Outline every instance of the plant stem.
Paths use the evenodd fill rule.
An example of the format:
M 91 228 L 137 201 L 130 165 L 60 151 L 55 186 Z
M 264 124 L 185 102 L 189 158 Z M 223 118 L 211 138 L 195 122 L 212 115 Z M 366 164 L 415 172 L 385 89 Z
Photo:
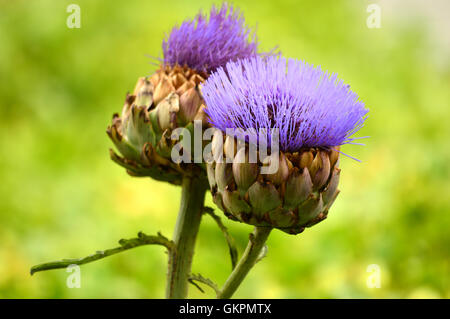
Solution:
M 179 212 L 173 236 L 174 248 L 169 253 L 168 275 L 166 289 L 166 298 L 171 299 L 182 299 L 187 298 L 188 286 L 188 282 L 191 270 L 192 258 L 194 253 L 195 243 L 203 212 L 205 192 L 207 188 L 204 180 L 200 177 L 184 176 L 182 182 L 182 194 Z
M 217 298 L 224 299 L 231 298 L 234 293 L 245 278 L 248 273 L 255 264 L 268 237 L 272 229 L 273 228 L 267 227 L 255 227 L 254 233 L 250 234 L 249 242 L 245 251 L 243 255 L 227 280 L 224 285 L 221 292 Z
M 168 239 L 158 232 L 158 236 L 151 236 L 147 235 L 142 232 L 138 232 L 138 238 L 124 239 L 119 240 L 120 247 L 118 247 L 101 251 L 97 251 L 96 253 L 83 258 L 69 259 L 65 259 L 57 261 L 44 263 L 42 264 L 36 265 L 31 268 L 30 273 L 32 275 L 37 272 L 47 270 L 65 268 L 73 264 L 80 265 L 86 264 L 121 252 L 137 247 L 144 245 L 161 245 L 166 247 L 169 252 L 173 248 L 173 243 Z

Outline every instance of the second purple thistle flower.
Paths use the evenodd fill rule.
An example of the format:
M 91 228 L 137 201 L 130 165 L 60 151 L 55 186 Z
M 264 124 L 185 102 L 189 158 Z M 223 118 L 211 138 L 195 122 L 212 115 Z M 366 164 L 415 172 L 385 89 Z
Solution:
M 199 87 L 217 67 L 223 66 L 229 61 L 257 56 L 257 46 L 256 37 L 248 26 L 239 10 L 225 3 L 219 9 L 213 6 L 208 15 L 199 13 L 192 19 L 187 20 L 174 27 L 162 43 L 163 55 L 159 69 L 150 76 L 139 78 L 133 93 L 127 95 L 121 115 L 115 113 L 112 123 L 107 132 L 122 156 L 111 151 L 111 156 L 114 161 L 127 169 L 128 173 L 134 176 L 149 176 L 155 179 L 180 184 L 184 175 L 203 175 L 203 170 L 194 166 L 181 166 L 171 160 L 171 152 L 176 141 L 171 138 L 171 134 L 175 128 L 192 127 L 194 119 L 201 121 L 203 127 L 208 127 L 204 110 L 204 101 Z
M 296 234 L 326 218 L 329 210 L 338 194 L 340 145 L 354 143 L 353 135 L 363 124 L 368 111 L 355 93 L 335 74 L 330 74 L 302 61 L 273 57 L 257 57 L 228 63 L 225 68 L 220 68 L 210 76 L 201 89 L 207 106 L 205 110 L 212 125 L 223 132 L 215 135 L 212 142 L 213 150 L 220 149 L 231 162 L 218 161 L 207 164 L 207 172 L 213 199 L 229 218 L 260 227 L 278 228 L 288 233 Z M 274 158 L 262 158 L 260 151 L 255 162 L 251 161 L 249 144 L 261 144 L 260 129 L 276 129 L 279 133 L 280 151 L 275 159 L 277 171 L 266 175 L 263 170 Z M 243 130 L 233 135 L 224 134 L 229 128 Z M 268 130 L 264 143 L 270 145 L 272 136 Z M 238 138 L 245 142 L 245 147 L 236 147 Z
M 257 55 L 258 46 L 256 34 L 245 23 L 245 19 L 239 10 L 225 3 L 218 9 L 213 6 L 208 17 L 200 13 L 193 19 L 184 21 L 180 26 L 175 26 L 169 35 L 163 42 L 164 64 L 169 65 L 186 65 L 198 72 L 204 72 L 209 73 L 220 67 L 224 66 L 228 62 Z

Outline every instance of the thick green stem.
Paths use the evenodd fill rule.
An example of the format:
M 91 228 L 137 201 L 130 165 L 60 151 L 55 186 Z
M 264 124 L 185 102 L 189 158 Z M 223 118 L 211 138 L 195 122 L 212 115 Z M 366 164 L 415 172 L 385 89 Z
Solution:
M 182 195 L 179 212 L 176 224 L 173 238 L 174 246 L 169 253 L 169 258 L 168 275 L 166 289 L 166 298 L 173 299 L 183 299 L 187 297 L 188 287 L 188 282 L 191 271 L 192 258 L 194 253 L 195 243 L 203 212 L 205 192 L 207 188 L 204 180 L 200 178 L 185 176 L 182 182 Z
M 255 227 L 254 232 L 250 236 L 249 242 L 245 251 L 243 255 L 237 265 L 232 272 L 225 283 L 218 298 L 222 299 L 231 298 L 234 293 L 245 278 L 248 273 L 255 264 L 268 237 L 272 229 L 273 228 L 267 227 Z

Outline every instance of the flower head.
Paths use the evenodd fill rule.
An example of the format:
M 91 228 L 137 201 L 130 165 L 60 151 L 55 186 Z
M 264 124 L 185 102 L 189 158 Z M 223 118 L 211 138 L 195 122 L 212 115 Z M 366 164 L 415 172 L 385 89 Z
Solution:
M 364 105 L 342 80 L 338 79 L 336 74 L 331 74 L 302 61 L 271 56 L 266 58 L 256 57 L 228 63 L 225 68 L 220 68 L 209 77 L 202 89 L 203 95 L 207 106 L 206 111 L 212 125 L 225 132 L 227 128 L 234 128 L 246 130 L 270 129 L 274 128 L 279 130 L 280 149 L 284 151 L 293 152 L 305 147 L 322 147 L 326 148 L 351 143 L 356 139 L 351 137 L 362 125 L 368 111 Z M 247 135 L 249 142 L 258 142 L 257 133 L 251 133 Z M 270 131 L 268 131 L 268 140 L 270 140 Z
M 194 70 L 203 71 L 208 73 L 225 64 L 230 61 L 235 61 L 239 59 L 251 57 L 257 55 L 257 42 L 255 34 L 245 24 L 245 20 L 239 11 L 228 4 L 224 3 L 219 10 L 214 5 L 211 10 L 209 20 L 206 15 L 200 13 L 192 20 L 188 20 L 184 22 L 179 26 L 174 27 L 169 35 L 163 42 L 164 63 L 172 66 L 176 64 L 182 65 L 186 65 Z

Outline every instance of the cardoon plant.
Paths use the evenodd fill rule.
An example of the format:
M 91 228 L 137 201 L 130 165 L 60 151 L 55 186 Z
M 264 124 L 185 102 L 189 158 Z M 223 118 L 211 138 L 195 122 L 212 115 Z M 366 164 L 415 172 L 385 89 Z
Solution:
M 81 259 L 68 259 L 34 266 L 32 272 L 84 264 L 139 246 L 154 244 L 166 247 L 169 256 L 166 298 L 186 298 L 188 283 L 198 282 L 211 286 L 219 298 L 230 298 L 264 252 L 265 243 L 272 229 L 276 228 L 290 234 L 297 234 L 325 219 L 338 194 L 340 145 L 356 143 L 353 135 L 363 124 L 368 111 L 355 93 L 334 74 L 330 74 L 304 62 L 267 55 L 258 55 L 256 38 L 237 11 L 225 4 L 220 9 L 212 8 L 209 17 L 202 14 L 175 27 L 163 42 L 163 58 L 159 69 L 149 77 L 140 78 L 133 93 L 127 95 L 121 116 L 114 115 L 112 124 L 107 131 L 122 156 L 111 151 L 112 159 L 134 176 L 146 176 L 182 186 L 182 198 L 172 241 L 161 235 L 149 236 L 140 232 L 137 238 L 119 240 L 119 247 L 98 252 Z M 196 237 L 203 212 L 212 215 L 226 236 L 230 251 L 233 270 L 221 290 L 210 280 L 190 272 Z M 201 154 L 209 155 L 206 167 L 188 162 L 176 163 L 171 156 L 177 145 L 172 135 L 179 127 L 191 132 L 195 124 L 195 120 L 199 120 L 201 129 L 214 131 L 209 151 L 201 145 Z M 215 204 L 231 219 L 256 226 L 247 247 L 239 262 L 231 236 L 212 209 L 204 206 L 204 197 L 209 185 Z
M 219 68 L 205 83 L 202 91 L 207 105 L 206 112 L 212 125 L 222 132 L 213 136 L 212 147 L 215 160 L 207 166 L 208 178 L 214 201 L 229 218 L 256 226 L 246 251 L 221 292 L 221 297 L 226 298 L 231 296 L 255 262 L 271 230 L 275 228 L 291 234 L 297 234 L 325 219 L 331 206 L 339 193 L 337 188 L 340 174 L 339 163 L 340 145 L 354 143 L 353 134 L 362 126 L 368 111 L 355 93 L 335 74 L 331 74 L 302 61 L 273 57 L 264 58 L 257 57 L 228 63 L 225 68 Z M 256 152 L 252 162 L 252 145 L 270 149 L 263 155 L 260 148 L 253 148 Z M 263 169 L 274 163 L 275 171 L 265 174 Z M 226 160 L 216 155 L 219 151 L 225 155 Z
M 166 293 L 167 298 L 182 298 L 187 296 L 187 288 L 195 242 L 203 211 L 204 199 L 207 183 L 204 171 L 196 165 L 177 164 L 171 161 L 171 151 L 175 143 L 171 136 L 175 128 L 183 127 L 192 130 L 194 120 L 200 120 L 203 126 L 207 125 L 204 110 L 204 101 L 199 87 L 212 71 L 230 61 L 256 56 L 257 52 L 256 37 L 246 25 L 240 12 L 227 4 L 223 4 L 220 10 L 213 6 L 208 17 L 200 12 L 193 20 L 188 20 L 173 29 L 163 42 L 163 59 L 160 69 L 150 77 L 139 79 L 133 95 L 128 95 L 122 113 L 122 118 L 114 116 L 112 125 L 108 130 L 109 135 L 125 158 L 121 158 L 112 152 L 113 160 L 125 167 L 133 175 L 144 175 L 182 185 L 182 197 L 173 240 L 175 247 L 169 254 L 169 266 Z
M 120 241 L 120 247 L 84 258 L 44 264 L 33 267 L 31 272 L 64 267 L 70 263 L 81 264 L 93 261 L 127 249 L 146 244 L 157 244 L 165 246 L 169 252 L 169 266 L 166 293 L 167 298 L 186 298 L 195 241 L 204 208 L 204 198 L 208 185 L 204 168 L 193 164 L 177 163 L 171 160 L 171 152 L 175 143 L 171 136 L 174 129 L 183 127 L 192 130 L 195 120 L 199 120 L 203 129 L 208 125 L 204 111 L 205 106 L 201 91 L 201 85 L 213 71 L 231 61 L 256 56 L 258 44 L 254 32 L 247 26 L 241 12 L 225 3 L 219 9 L 213 6 L 208 16 L 200 12 L 194 19 L 185 21 L 180 25 L 174 27 L 162 43 L 163 54 L 159 69 L 150 76 L 139 78 L 132 94 L 127 94 L 121 115 L 114 114 L 111 126 L 107 128 L 107 133 L 114 143 L 121 156 L 110 150 L 111 159 L 125 168 L 131 176 L 148 176 L 154 179 L 182 186 L 182 199 L 172 242 L 161 235 L 151 237 L 139 232 L 138 238 Z

